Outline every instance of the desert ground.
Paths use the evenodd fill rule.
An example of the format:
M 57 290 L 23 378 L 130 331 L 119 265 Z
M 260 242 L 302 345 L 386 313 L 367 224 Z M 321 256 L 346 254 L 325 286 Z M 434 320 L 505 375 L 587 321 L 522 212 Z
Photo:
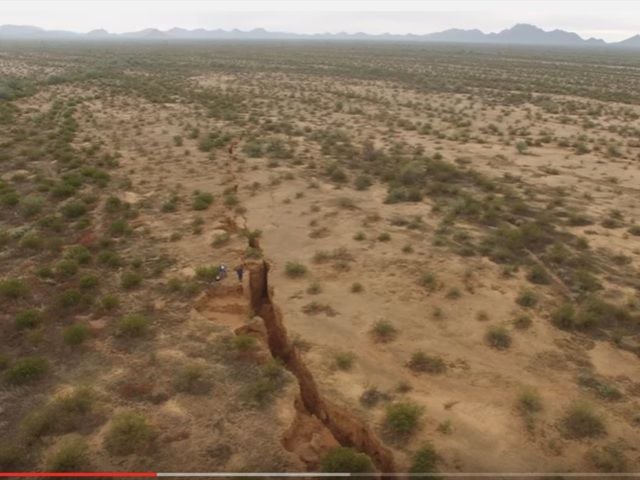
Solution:
M 0 45 L 0 432 L 0 469 L 268 472 L 629 472 L 640 468 L 640 188 L 640 61 L 631 54 L 584 50 L 397 45 L 260 43 L 207 44 Z

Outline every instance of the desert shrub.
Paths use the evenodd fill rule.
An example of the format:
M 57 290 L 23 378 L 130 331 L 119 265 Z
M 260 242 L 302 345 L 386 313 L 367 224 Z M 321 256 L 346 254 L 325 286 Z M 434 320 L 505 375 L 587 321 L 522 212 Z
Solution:
M 142 280 L 142 276 L 135 272 L 130 271 L 126 271 L 121 274 L 120 281 L 122 287 L 127 290 L 132 289 L 137 287 L 141 284 Z
M 489 346 L 496 349 L 501 350 L 507 349 L 511 346 L 512 340 L 510 335 L 508 331 L 505 327 L 501 326 L 490 326 L 486 332 L 485 339 Z
M 377 240 L 381 242 L 387 242 L 391 240 L 391 237 L 389 233 L 387 232 L 383 232 L 378 235 Z
M 232 341 L 233 346 L 237 351 L 242 352 L 248 352 L 256 349 L 258 345 L 255 337 L 247 334 L 241 334 L 235 336 Z
M 307 271 L 307 267 L 300 263 L 291 261 L 286 263 L 285 268 L 285 272 L 288 277 L 293 278 L 298 278 L 306 275 Z
M 580 439 L 583 438 L 598 437 L 606 435 L 606 429 L 602 420 L 593 410 L 591 406 L 585 403 L 574 403 L 567 410 L 561 421 L 564 432 L 567 437 Z
M 421 276 L 419 280 L 419 284 L 429 291 L 432 292 L 438 289 L 438 283 L 437 278 L 435 274 L 431 272 L 426 272 Z
M 387 401 L 390 397 L 387 393 L 380 391 L 377 387 L 373 386 L 366 389 L 361 395 L 359 400 L 361 404 L 365 406 L 370 408 L 376 405 L 381 401 Z
M 88 338 L 90 331 L 88 326 L 84 324 L 79 323 L 66 327 L 63 332 L 63 339 L 65 344 L 72 346 L 80 345 L 82 343 Z
M 406 436 L 415 432 L 419 426 L 419 422 L 423 412 L 423 408 L 411 402 L 403 402 L 390 405 L 386 408 L 385 427 L 393 434 L 401 436 Z
M 272 360 L 262 367 L 259 378 L 251 384 L 247 392 L 250 399 L 259 406 L 264 406 L 274 399 L 278 391 L 280 391 L 287 381 L 286 370 L 278 360 Z
M 74 245 L 65 252 L 65 258 L 76 261 L 79 264 L 88 264 L 91 259 L 91 254 L 87 248 L 81 245 Z
M 423 473 L 430 473 L 437 472 L 437 466 L 439 459 L 439 457 L 434 448 L 431 444 L 427 444 L 415 452 L 409 472 L 414 474 Z
M 42 321 L 42 315 L 40 311 L 36 309 L 27 309 L 17 314 L 15 318 L 15 324 L 16 328 L 20 330 L 27 329 L 31 329 L 37 327 Z
M 22 212 L 25 217 L 29 218 L 34 216 L 40 213 L 45 203 L 44 198 L 37 196 L 28 196 L 21 199 L 20 203 L 20 207 Z
M 334 358 L 336 367 L 341 370 L 350 370 L 353 365 L 355 359 L 355 355 L 351 352 L 340 352 L 335 354 Z
M 462 295 L 460 288 L 456 287 L 452 287 L 448 289 L 446 294 L 446 298 L 454 300 L 460 298 Z M 480 318 L 478 318 L 478 320 L 483 320 Z M 437 289 L 437 285 L 436 283 L 436 287 Z
M 396 338 L 397 334 L 397 330 L 392 323 L 387 320 L 380 320 L 375 322 L 371 331 L 377 341 L 384 342 L 382 343 L 391 341 Z
M 517 303 L 521 306 L 528 308 L 535 306 L 538 302 L 538 296 L 536 293 L 529 290 L 524 290 L 526 291 L 521 292 L 516 299 L 516 303 Z
M 64 290 L 57 295 L 55 301 L 57 307 L 67 310 L 77 308 L 84 304 L 89 304 L 91 300 L 90 298 L 82 295 L 78 290 L 73 288 L 69 288 Z
M 582 386 L 594 392 L 599 397 L 605 400 L 614 401 L 622 399 L 623 395 L 621 391 L 614 386 L 587 373 L 583 373 L 578 376 L 578 383 Z
M 318 294 L 322 292 L 322 287 L 317 281 L 313 281 L 306 290 L 306 294 L 314 295 Z
M 30 463 L 29 452 L 25 446 L 13 441 L 3 441 L 0 445 L 0 471 L 6 472 L 13 471 L 18 471 L 25 468 Z
M 7 278 L 7 279 L 0 281 L 0 295 L 4 298 L 13 300 L 27 297 L 29 292 L 29 288 L 23 280 L 15 278 Z
M 521 413 L 526 414 L 531 414 L 536 413 L 542 410 L 542 401 L 540 396 L 536 390 L 529 388 L 522 390 L 517 399 L 516 406 Z
M 153 431 L 147 419 L 141 414 L 134 412 L 128 411 L 120 413 L 114 417 L 104 437 L 104 446 L 108 452 L 114 455 L 125 455 L 137 452 L 145 451 L 150 445 L 153 439 Z
M 209 193 L 205 192 L 195 192 L 192 201 L 192 209 L 198 211 L 206 210 L 213 203 L 214 199 L 213 195 Z
M 42 378 L 49 371 L 49 364 L 44 358 L 38 357 L 25 357 L 13 363 L 4 373 L 5 380 L 9 383 L 16 385 L 21 385 L 33 382 Z
M 230 237 L 229 233 L 225 232 L 220 234 L 215 235 L 212 242 L 212 246 L 217 248 L 225 245 L 229 242 L 230 238 Z
M 215 280 L 218 276 L 220 272 L 219 267 L 215 266 L 204 266 L 196 268 L 196 276 L 199 280 L 211 282 Z
M 70 472 L 88 470 L 89 462 L 89 447 L 83 438 L 79 436 L 73 436 L 62 439 L 46 460 L 47 470 L 55 472 Z
M 571 303 L 564 303 L 552 312 L 551 317 L 552 323 L 559 328 L 567 330 L 573 329 L 576 325 L 575 310 Z
M 353 239 L 357 241 L 362 241 L 366 239 L 366 234 L 365 236 L 364 232 L 356 232 L 358 233 L 354 234 Z
M 115 237 L 126 235 L 130 233 L 132 229 L 128 223 L 125 219 L 117 219 L 110 224 L 109 229 L 110 234 Z
M 354 181 L 354 185 L 357 190 L 365 190 L 371 186 L 372 182 L 370 177 L 366 175 L 359 175 Z
M 532 324 L 532 320 L 530 316 L 526 315 L 518 315 L 513 322 L 515 328 L 519 330 L 525 330 L 529 328 Z
M 87 211 L 87 206 L 84 201 L 78 200 L 69 200 L 63 205 L 62 205 L 60 210 L 63 216 L 69 219 L 73 219 L 83 216 Z
M 78 264 L 75 260 L 69 259 L 64 259 L 57 262 L 54 269 L 55 276 L 61 279 L 69 278 L 75 275 L 79 268 Z
M 353 293 L 360 293 L 363 291 L 363 287 L 361 283 L 357 282 L 354 282 L 351 286 L 350 291 Z
M 640 225 L 633 225 L 628 229 L 628 233 L 635 236 L 640 236 Z
M 110 250 L 102 250 L 98 255 L 97 259 L 99 264 L 114 268 L 116 268 L 122 265 L 122 260 L 119 255 L 115 252 Z
M 44 245 L 44 240 L 41 235 L 36 232 L 28 232 L 21 238 L 19 244 L 20 248 L 25 249 L 36 251 L 41 250 Z
M 447 368 L 447 365 L 441 357 L 429 355 L 421 351 L 413 353 L 408 363 L 408 367 L 415 372 L 423 372 L 435 374 L 440 374 L 445 372 Z
M 143 314 L 134 313 L 123 316 L 118 322 L 117 327 L 119 335 L 132 338 L 135 337 L 141 337 L 147 333 L 150 323 L 149 319 Z
M 123 202 L 117 197 L 115 196 L 111 196 L 106 199 L 104 207 L 106 212 L 112 214 L 117 212 L 121 210 L 123 206 Z
M 203 394 L 207 393 L 211 390 L 212 386 L 211 380 L 205 367 L 197 364 L 191 364 L 183 367 L 178 373 L 175 379 L 174 385 L 177 391 L 192 394 Z
M 94 288 L 98 285 L 99 281 L 97 275 L 88 274 L 81 277 L 78 284 L 79 287 L 84 290 L 89 290 Z
M 114 310 L 119 307 L 120 303 L 119 298 L 113 295 L 106 295 L 99 300 L 99 305 L 102 310 L 106 311 L 110 311 Z
M 359 452 L 352 448 L 344 447 L 334 447 L 326 453 L 320 462 L 320 472 L 343 473 L 369 473 L 374 472 L 374 466 L 371 460 L 366 454 Z
M 546 270 L 542 266 L 535 264 L 528 273 L 526 277 L 531 283 L 538 284 L 550 284 L 551 279 Z
M 613 443 L 599 447 L 595 447 L 588 451 L 586 455 L 587 460 L 598 470 L 601 472 L 612 473 L 622 473 L 627 471 L 629 464 L 629 462 L 620 445 L 615 443 Z

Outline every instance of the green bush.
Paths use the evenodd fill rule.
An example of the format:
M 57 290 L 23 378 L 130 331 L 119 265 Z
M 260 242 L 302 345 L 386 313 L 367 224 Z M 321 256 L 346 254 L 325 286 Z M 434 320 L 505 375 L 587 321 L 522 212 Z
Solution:
M 372 333 L 376 339 L 381 342 L 387 342 L 391 341 L 396 338 L 397 334 L 397 330 L 392 323 L 386 320 L 378 320 L 374 325 L 372 329 Z
M 551 279 L 546 270 L 541 266 L 536 264 L 531 268 L 526 277 L 531 283 L 538 284 L 550 284 Z
M 120 302 L 117 296 L 111 295 L 106 295 L 99 300 L 99 305 L 101 309 L 106 311 L 110 311 L 114 310 L 120 306 Z
M 63 434 L 83 428 L 96 426 L 96 420 L 100 421 L 100 417 L 92 416 L 95 399 L 94 391 L 87 388 L 77 388 L 73 392 L 53 400 L 43 407 L 34 410 L 21 420 L 20 430 L 27 440 L 35 439 L 44 435 Z
M 142 276 L 135 272 L 130 271 L 126 271 L 121 274 L 121 286 L 125 289 L 129 290 L 137 287 L 141 284 L 142 280 Z
M 439 458 L 434 448 L 431 444 L 427 444 L 415 452 L 409 472 L 414 474 L 425 473 L 432 473 L 437 472 L 437 466 Z
M 207 370 L 204 366 L 196 364 L 192 364 L 183 367 L 178 373 L 175 379 L 174 384 L 177 391 L 192 394 L 206 394 L 211 390 L 212 386 Z
M 196 268 L 196 278 L 200 279 L 200 280 L 212 282 L 218 277 L 219 273 L 219 267 L 215 266 L 204 266 Z
M 580 439 L 585 438 L 598 437 L 606 435 L 606 429 L 604 424 L 600 417 L 594 413 L 592 407 L 585 403 L 573 403 L 566 412 L 561 421 L 564 432 L 567 437 Z
M 427 272 L 422 275 L 419 280 L 419 284 L 429 291 L 432 292 L 438 289 L 438 283 L 437 278 L 435 274 L 431 272 Z
M 118 219 L 113 221 L 109 227 L 109 231 L 111 235 L 116 237 L 125 235 L 129 234 L 132 230 L 128 222 L 124 219 Z
M 538 297 L 536 293 L 528 290 L 525 290 L 519 294 L 519 295 L 516 299 L 516 303 L 524 307 L 529 308 L 535 306 L 538 302 Z
M 23 385 L 40 379 L 49 371 L 49 365 L 47 361 L 40 357 L 25 357 L 13 363 L 4 373 L 5 380 L 9 383 L 16 385 Z
M 192 201 L 192 209 L 198 211 L 206 210 L 213 203 L 214 199 L 213 195 L 209 193 L 205 192 L 195 192 Z
M 527 388 L 520 393 L 517 400 L 517 406 L 518 410 L 524 414 L 531 414 L 536 413 L 542 410 L 542 402 L 541 398 L 539 394 L 535 389 Z
M 122 412 L 114 417 L 104 437 L 104 446 L 108 452 L 114 455 L 126 455 L 147 450 L 151 444 L 154 436 L 152 428 L 145 417 L 139 413 L 131 412 Z
M 573 329 L 576 324 L 575 313 L 575 309 L 571 303 L 565 303 L 557 308 L 551 315 L 551 319 L 553 324 L 559 328 L 567 330 Z
M 99 281 L 97 276 L 90 274 L 81 277 L 78 284 L 81 289 L 85 290 L 89 290 L 94 288 L 98 285 Z
M 505 327 L 501 326 L 490 326 L 486 332 L 485 339 L 489 346 L 496 349 L 501 350 L 507 349 L 511 346 L 512 340 L 510 335 L 508 331 Z
M 65 344 L 72 346 L 80 345 L 82 343 L 88 338 L 90 331 L 88 326 L 84 324 L 75 324 L 65 328 L 63 332 L 63 339 Z
M 241 334 L 234 337 L 232 342 L 235 349 L 241 352 L 248 352 L 257 349 L 257 341 L 255 337 L 250 335 L 245 334 Z
M 326 453 L 320 462 L 320 471 L 330 473 L 370 473 L 374 472 L 374 466 L 370 458 L 365 454 L 348 447 L 334 447 Z
M 341 370 L 350 370 L 353 365 L 355 359 L 355 355 L 351 352 L 340 352 L 335 354 L 334 358 L 335 362 L 337 368 Z
M 64 259 L 57 262 L 55 266 L 54 270 L 56 277 L 62 279 L 66 279 L 74 276 L 77 272 L 79 267 L 77 261 L 70 259 Z
M 15 320 L 15 324 L 16 328 L 20 330 L 27 329 L 31 329 L 37 327 L 42 321 L 42 315 L 40 311 L 36 309 L 29 309 L 21 312 L 16 315 Z
M 285 266 L 285 272 L 288 277 L 293 278 L 298 278 L 304 276 L 308 270 L 306 266 L 300 263 L 296 262 L 287 262 Z
M 149 319 L 144 315 L 135 313 L 123 316 L 119 321 L 117 325 L 119 335 L 132 338 L 137 337 L 141 337 L 147 333 L 150 323 Z
M 617 443 L 613 443 L 599 447 L 595 447 L 588 451 L 586 457 L 589 462 L 600 472 L 613 473 L 622 473 L 628 471 L 629 461 L 622 450 L 621 445 Z
M 412 370 L 418 372 L 423 372 L 435 374 L 439 374 L 443 373 L 447 370 L 447 366 L 443 359 L 440 357 L 428 355 L 422 351 L 418 351 L 413 353 L 408 363 L 408 367 Z
M 405 402 L 401 403 L 396 403 L 388 406 L 386 410 L 385 425 L 391 433 L 401 436 L 406 436 L 415 432 L 419 426 L 419 422 L 423 412 L 423 408 L 411 402 Z
M 27 297 L 29 293 L 29 289 L 23 280 L 15 278 L 8 278 L 8 279 L 0 281 L 0 295 L 6 299 L 14 300 Z
M 83 201 L 79 200 L 71 200 L 64 204 L 61 208 L 61 212 L 63 216 L 69 219 L 73 219 L 83 216 L 87 211 L 87 206 Z
M 46 461 L 47 470 L 55 472 L 70 472 L 88 470 L 89 464 L 89 449 L 87 443 L 80 436 L 74 436 L 63 439 L 55 449 L 48 457 Z
M 519 315 L 513 322 L 515 328 L 519 330 L 525 330 L 529 328 L 532 324 L 533 323 L 531 317 L 527 315 Z

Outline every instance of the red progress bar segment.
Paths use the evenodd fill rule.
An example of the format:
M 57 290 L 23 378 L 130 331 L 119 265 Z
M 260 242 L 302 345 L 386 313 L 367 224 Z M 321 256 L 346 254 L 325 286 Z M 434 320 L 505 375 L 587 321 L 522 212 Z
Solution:
M 0 477 L 116 477 L 120 478 L 127 477 L 157 477 L 157 472 L 67 472 L 69 473 L 61 472 L 0 472 Z

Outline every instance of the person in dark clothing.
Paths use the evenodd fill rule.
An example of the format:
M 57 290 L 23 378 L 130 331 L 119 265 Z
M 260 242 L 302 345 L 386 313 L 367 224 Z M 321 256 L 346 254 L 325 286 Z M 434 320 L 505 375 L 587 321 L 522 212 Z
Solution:
M 242 264 L 239 264 L 235 269 L 238 279 L 239 282 L 242 282 L 243 278 L 244 270 L 244 268 Z

